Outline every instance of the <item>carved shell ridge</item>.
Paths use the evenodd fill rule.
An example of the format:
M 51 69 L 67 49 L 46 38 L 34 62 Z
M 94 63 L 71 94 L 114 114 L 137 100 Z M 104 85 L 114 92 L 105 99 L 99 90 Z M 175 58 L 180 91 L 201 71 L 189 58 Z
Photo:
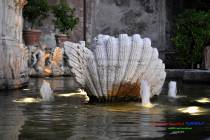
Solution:
M 112 36 L 104 35 L 99 35 L 95 38 L 90 50 L 78 43 L 64 42 L 64 48 L 65 52 L 68 58 L 68 64 L 71 68 L 71 70 L 77 82 L 87 90 L 88 90 L 89 95 L 94 96 L 100 100 L 110 101 L 129 98 L 134 99 L 140 98 L 140 80 L 147 80 L 150 85 L 151 89 L 151 96 L 160 94 L 161 89 L 165 80 L 166 75 L 165 70 L 165 66 L 162 61 L 162 60 L 158 58 L 158 50 L 151 47 L 151 40 L 147 38 L 142 39 L 139 34 L 134 34 L 133 36 L 129 36 L 126 34 L 120 34 L 118 38 Z

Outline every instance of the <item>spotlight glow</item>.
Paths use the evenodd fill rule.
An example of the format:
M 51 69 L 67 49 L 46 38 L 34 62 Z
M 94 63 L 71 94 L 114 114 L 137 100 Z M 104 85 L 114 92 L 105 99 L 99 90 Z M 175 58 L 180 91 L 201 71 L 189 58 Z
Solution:
M 145 104 L 141 105 L 146 108 L 150 108 L 154 107 L 154 105 L 150 103 Z
M 65 94 L 58 94 L 55 96 L 62 97 L 68 97 L 75 96 L 71 93 L 67 93 Z
M 195 101 L 198 101 L 196 102 L 203 103 L 210 103 L 210 99 L 208 98 L 201 98 Z
M 21 90 L 28 91 L 32 89 L 30 89 L 23 89 Z
M 41 101 L 41 99 L 35 98 L 25 97 L 27 98 L 16 99 L 18 100 L 13 100 L 13 102 L 20 103 L 37 103 Z
M 181 108 L 177 110 L 183 113 L 189 113 L 191 115 L 198 115 L 203 112 L 205 111 L 201 109 L 203 108 L 201 108 L 197 106 L 189 106 L 191 107 Z
M 74 97 L 81 98 L 85 100 L 85 102 L 89 102 L 90 98 L 89 100 L 89 97 L 88 97 L 86 92 L 82 90 L 79 90 L 79 92 L 73 93 L 68 93 L 60 94 L 56 94 L 56 96 L 61 97 Z

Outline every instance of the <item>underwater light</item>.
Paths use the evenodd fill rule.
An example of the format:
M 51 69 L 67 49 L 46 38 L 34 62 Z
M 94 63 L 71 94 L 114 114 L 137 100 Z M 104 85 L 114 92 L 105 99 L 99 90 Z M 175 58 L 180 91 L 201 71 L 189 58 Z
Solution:
M 65 94 L 58 94 L 55 96 L 62 97 L 69 97 L 73 96 L 72 93 L 67 93 Z
M 90 99 L 89 98 L 87 95 L 87 93 L 83 90 L 79 89 L 81 90 L 77 90 L 79 91 L 75 93 L 68 93 L 60 94 L 56 94 L 56 96 L 61 97 L 76 97 L 81 98 L 85 100 L 85 102 L 89 102 Z
M 198 101 L 196 102 L 203 103 L 210 103 L 210 99 L 208 98 L 201 98 L 195 101 Z
M 28 91 L 32 89 L 30 89 L 23 89 L 21 90 Z
M 199 107 L 197 106 L 189 106 L 191 107 L 181 108 L 177 110 L 183 113 L 188 113 L 192 115 L 200 115 L 198 114 L 204 111 Z
M 41 101 L 42 100 L 37 98 L 25 97 L 27 98 L 16 99 L 18 100 L 13 100 L 13 102 L 20 103 L 37 103 Z
M 146 108 L 150 108 L 154 107 L 154 105 L 150 103 L 145 104 L 141 105 Z

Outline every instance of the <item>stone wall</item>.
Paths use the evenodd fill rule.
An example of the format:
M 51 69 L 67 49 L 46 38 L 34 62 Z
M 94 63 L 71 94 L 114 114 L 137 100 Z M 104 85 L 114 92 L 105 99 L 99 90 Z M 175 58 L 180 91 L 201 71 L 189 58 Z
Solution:
M 76 9 L 76 14 L 80 19 L 80 23 L 72 33 L 72 41 L 77 42 L 80 40 L 86 40 L 88 45 L 96 35 L 100 33 L 102 34 L 117 35 L 121 33 L 128 33 L 129 35 L 133 34 L 138 33 L 142 35 L 142 37 L 148 37 L 152 39 L 152 43 L 153 47 L 157 47 L 161 54 L 165 54 L 165 52 L 173 50 L 172 44 L 170 40 L 173 30 L 174 18 L 179 12 L 183 10 L 183 6 L 184 0 L 67 0 L 70 5 Z M 46 42 L 51 47 L 55 47 L 54 32 L 55 32 L 54 27 L 51 21 L 52 15 L 44 22 L 42 29 L 44 33 L 42 37 L 43 42 Z M 49 4 L 55 4 L 60 0 L 49 0 Z
M 152 46 L 157 47 L 160 53 L 162 59 L 165 59 L 165 55 L 169 52 L 173 52 L 173 45 L 171 41 L 172 36 L 174 31 L 174 25 L 176 16 L 186 8 L 188 4 L 187 0 L 86 0 L 86 39 L 87 43 L 90 43 L 94 36 L 100 33 L 104 34 L 117 35 L 120 33 L 127 33 L 130 35 L 136 33 L 142 34 L 142 37 L 148 37 L 152 39 Z
M 121 33 L 127 33 L 130 35 L 137 33 L 141 34 L 143 38 L 144 37 L 148 37 L 152 39 L 152 45 L 162 51 L 167 47 L 166 32 L 166 4 L 165 0 L 87 0 L 87 32 L 86 36 L 89 43 L 93 37 L 100 33 L 112 35 L 117 35 Z

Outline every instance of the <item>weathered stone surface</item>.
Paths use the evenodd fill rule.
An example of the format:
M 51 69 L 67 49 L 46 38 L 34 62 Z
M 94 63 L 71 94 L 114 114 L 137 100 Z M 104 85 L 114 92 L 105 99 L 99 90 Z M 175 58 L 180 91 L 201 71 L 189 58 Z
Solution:
M 144 37 L 146 36 L 152 39 L 152 41 L 159 50 L 165 50 L 167 46 L 166 33 L 167 18 L 166 15 L 166 0 L 86 0 L 86 28 L 87 26 L 86 33 L 86 40 L 89 44 L 93 38 L 98 34 L 107 34 L 116 36 L 121 33 L 125 33 L 132 34 L 139 33 Z
M 210 70 L 210 46 L 207 46 L 204 50 L 204 65 L 205 69 Z
M 172 79 L 180 79 L 184 81 L 193 82 L 210 82 L 210 71 L 208 70 L 204 70 L 188 69 L 166 69 L 167 77 L 167 78 Z
M 37 77 L 52 76 L 61 76 L 65 74 L 64 63 L 64 54 L 63 49 L 58 47 L 54 48 L 46 48 L 46 45 L 41 45 L 37 46 L 28 46 L 28 48 L 30 52 L 30 59 L 29 63 L 30 67 L 30 75 L 33 76 Z
M 68 59 L 67 55 L 63 48 L 58 47 L 54 48 L 50 48 L 45 45 L 41 45 L 41 44 L 37 46 L 28 46 L 29 56 L 29 66 L 30 70 L 29 75 L 33 77 L 38 77 L 57 76 L 72 76 L 72 72 L 71 72 L 70 68 L 67 63 Z M 85 42 L 81 41 L 81 43 L 85 48 Z
M 26 2 L 25 0 L 2 0 L 0 3 L 0 89 L 11 88 L 16 88 L 20 87 L 26 83 L 27 83 L 28 79 L 28 67 L 27 62 L 28 58 L 28 54 L 27 50 L 22 43 L 22 21 L 23 23 L 22 16 L 22 9 Z

